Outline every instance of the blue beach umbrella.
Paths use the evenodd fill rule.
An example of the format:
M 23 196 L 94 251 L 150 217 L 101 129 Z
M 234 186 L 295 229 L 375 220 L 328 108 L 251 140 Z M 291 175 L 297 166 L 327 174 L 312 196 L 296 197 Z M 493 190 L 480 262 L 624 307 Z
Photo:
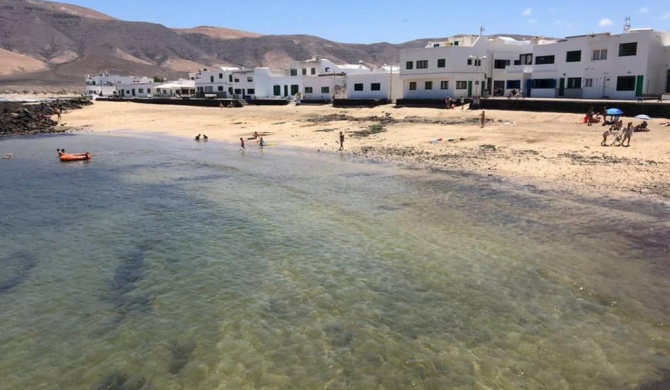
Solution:
M 606 114 L 612 116 L 622 116 L 624 112 L 617 108 L 609 108 L 611 109 L 607 109 Z

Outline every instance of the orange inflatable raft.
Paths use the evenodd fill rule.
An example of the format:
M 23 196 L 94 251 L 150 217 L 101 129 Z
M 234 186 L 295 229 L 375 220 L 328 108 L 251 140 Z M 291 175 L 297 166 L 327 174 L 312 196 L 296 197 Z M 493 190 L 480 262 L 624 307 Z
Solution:
M 76 161 L 83 161 L 92 159 L 92 155 L 90 153 L 86 152 L 87 153 L 77 153 L 73 154 L 69 153 L 63 153 L 59 155 L 60 162 L 61 161 L 65 162 Z

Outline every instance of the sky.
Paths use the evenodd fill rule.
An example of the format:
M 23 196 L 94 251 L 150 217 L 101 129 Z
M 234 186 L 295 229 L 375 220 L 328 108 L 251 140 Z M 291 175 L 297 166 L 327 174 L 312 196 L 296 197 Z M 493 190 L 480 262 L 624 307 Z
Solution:
M 342 43 L 373 43 L 380 42 L 401 43 L 423 38 L 442 38 L 458 34 L 478 34 L 481 26 L 485 34 L 518 34 L 563 37 L 598 32 L 622 33 L 626 16 L 631 18 L 632 28 L 652 28 L 659 31 L 670 31 L 670 1 L 666 0 L 559 0 L 475 0 L 471 1 L 425 0 L 348 0 L 330 1 L 308 0 L 189 0 L 60 0 L 60 2 L 83 6 L 126 21 L 143 21 L 157 23 L 174 28 L 187 28 L 204 25 L 229 28 L 269 35 L 300 34 L 312 35 Z

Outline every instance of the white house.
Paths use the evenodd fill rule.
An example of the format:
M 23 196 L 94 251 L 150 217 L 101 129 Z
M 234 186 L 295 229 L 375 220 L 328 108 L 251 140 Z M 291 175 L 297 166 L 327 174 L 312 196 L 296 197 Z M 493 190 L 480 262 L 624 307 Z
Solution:
M 400 80 L 399 71 L 398 67 L 394 67 L 386 65 L 368 72 L 346 74 L 346 99 L 389 99 L 389 101 L 394 101 L 402 97 L 402 84 Z
M 252 98 L 256 97 L 255 85 L 254 78 L 254 69 L 240 69 L 231 71 L 232 81 L 232 93 L 234 97 L 241 98 Z
M 431 42 L 424 48 L 404 49 L 400 51 L 400 77 L 403 82 L 403 98 L 452 98 L 480 96 L 492 93 L 505 94 L 508 85 L 504 82 L 509 75 L 504 70 L 526 52 L 531 52 L 531 47 L 546 42 L 538 39 L 518 40 L 508 37 L 491 37 L 468 35 L 458 35 L 441 42 Z
M 170 82 L 163 84 L 156 85 L 155 89 L 155 93 L 152 97 L 180 97 L 191 96 L 195 94 L 195 80 L 179 79 L 179 80 Z
M 105 72 L 94 76 L 86 76 L 85 80 L 86 90 L 86 95 L 91 96 L 104 97 L 108 97 L 112 96 L 116 93 L 118 84 L 122 84 L 145 83 L 151 82 L 152 79 L 145 77 L 111 75 Z
M 157 83 L 152 80 L 143 80 L 142 82 L 138 81 L 129 84 L 121 83 L 116 84 L 116 90 L 115 95 L 122 98 L 150 98 L 155 91 L 156 86 L 160 85 L 160 83 Z
M 220 67 L 209 69 L 205 68 L 198 71 L 194 76 L 196 91 L 205 95 L 214 94 L 218 97 L 228 97 L 233 95 L 233 72 L 240 69 L 236 67 Z
M 600 33 L 569 37 L 551 44 L 533 46 L 530 58 L 525 58 L 522 87 L 525 91 L 526 96 L 551 98 L 556 97 L 632 99 L 645 94 L 659 95 L 670 90 L 670 32 L 657 32 L 650 29 L 633 29 L 621 34 Z M 513 79 L 520 73 L 518 67 L 507 67 L 507 80 Z

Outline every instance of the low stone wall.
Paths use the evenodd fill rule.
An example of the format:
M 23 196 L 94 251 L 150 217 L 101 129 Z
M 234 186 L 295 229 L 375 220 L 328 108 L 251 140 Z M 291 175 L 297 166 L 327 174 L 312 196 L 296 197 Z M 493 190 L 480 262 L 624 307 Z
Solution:
M 446 109 L 446 104 L 444 99 L 398 99 L 396 103 L 396 107 L 417 107 Z M 459 107 L 459 99 L 454 99 L 452 103 Z M 467 104 L 471 102 L 471 99 L 464 99 L 464 104 Z
M 388 104 L 388 99 L 336 99 L 332 102 L 334 107 L 376 107 L 376 106 Z
M 516 111 L 549 112 L 555 112 L 581 114 L 586 114 L 592 106 L 595 112 L 601 112 L 605 107 L 610 108 L 617 108 L 623 111 L 625 116 L 629 117 L 633 117 L 637 115 L 644 114 L 654 118 L 670 118 L 670 103 L 665 102 L 661 103 L 649 101 L 642 102 L 632 101 L 586 100 L 535 99 L 529 98 L 527 99 L 482 99 L 480 102 L 480 109 Z
M 143 99 L 119 99 L 99 98 L 96 100 L 114 102 L 128 102 L 144 104 L 176 105 L 188 106 L 211 107 L 219 107 L 223 103 L 224 107 L 226 107 L 231 103 L 236 107 L 242 107 L 242 104 L 238 101 L 234 99 L 182 99 L 159 98 Z

